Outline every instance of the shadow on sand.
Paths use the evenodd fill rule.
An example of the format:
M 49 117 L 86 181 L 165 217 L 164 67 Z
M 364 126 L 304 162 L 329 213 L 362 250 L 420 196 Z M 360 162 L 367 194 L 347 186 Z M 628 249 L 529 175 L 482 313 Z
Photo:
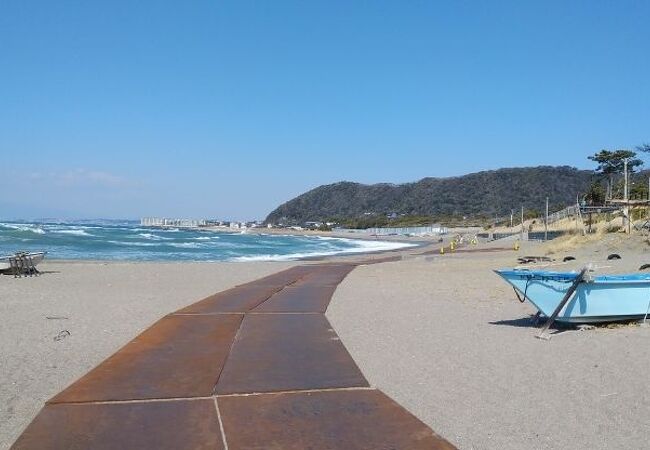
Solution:
M 515 319 L 508 319 L 489 322 L 489 324 L 494 325 L 499 325 L 515 327 L 522 328 L 538 328 L 542 321 L 540 320 L 535 321 L 534 316 L 529 316 Z
M 533 315 L 515 319 L 508 319 L 489 322 L 490 325 L 507 326 L 521 328 L 539 329 L 546 322 L 547 318 L 545 317 L 537 317 Z M 553 330 L 553 335 L 562 333 L 568 331 L 572 331 L 577 328 L 571 324 L 564 324 L 560 322 L 554 322 L 550 328 L 549 331 Z
M 57 274 L 61 273 L 61 271 L 55 270 L 40 270 L 39 269 L 38 274 L 22 274 L 18 277 L 14 277 L 16 278 L 26 278 L 35 277 L 47 274 Z M 0 271 L 0 277 L 1 275 L 13 277 L 15 275 L 9 271 Z

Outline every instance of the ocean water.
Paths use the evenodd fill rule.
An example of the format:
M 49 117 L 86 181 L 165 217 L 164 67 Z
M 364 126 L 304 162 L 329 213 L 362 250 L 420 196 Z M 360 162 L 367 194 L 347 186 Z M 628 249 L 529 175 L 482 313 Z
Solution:
M 411 246 L 404 243 L 308 236 L 270 235 L 250 230 L 246 233 L 229 233 L 180 229 L 160 229 L 144 227 L 133 221 L 80 221 L 67 223 L 55 222 L 0 222 L 0 256 L 18 251 L 47 251 L 49 259 L 148 261 L 282 261 L 313 257 L 391 250 Z

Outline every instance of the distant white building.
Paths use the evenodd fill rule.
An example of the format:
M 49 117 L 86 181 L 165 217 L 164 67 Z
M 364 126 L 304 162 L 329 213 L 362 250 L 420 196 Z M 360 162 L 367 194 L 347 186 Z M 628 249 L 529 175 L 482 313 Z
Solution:
M 449 229 L 440 225 L 429 225 L 431 226 L 409 227 L 392 227 L 372 228 L 365 230 L 371 234 L 379 236 L 396 235 L 423 236 L 431 236 L 447 234 Z
M 202 219 L 201 220 L 189 219 L 160 218 L 152 217 L 144 217 L 146 218 L 141 218 L 140 222 L 141 226 L 160 227 L 171 227 L 194 228 L 202 226 L 206 226 L 206 220 Z

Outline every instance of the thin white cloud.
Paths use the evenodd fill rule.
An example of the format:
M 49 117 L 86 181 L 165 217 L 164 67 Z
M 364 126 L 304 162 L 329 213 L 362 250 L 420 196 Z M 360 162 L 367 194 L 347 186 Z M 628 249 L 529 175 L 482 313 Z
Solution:
M 80 187 L 128 188 L 136 186 L 138 183 L 123 176 L 104 171 L 80 168 L 70 170 L 41 172 L 43 171 L 35 171 L 27 173 L 13 173 L 13 178 L 27 178 L 31 181 L 43 184 L 69 188 Z
M 126 187 L 132 184 L 127 179 L 121 176 L 102 171 L 83 169 L 77 169 L 73 170 L 54 174 L 53 179 L 58 183 L 64 186 L 80 186 L 89 185 L 107 187 Z

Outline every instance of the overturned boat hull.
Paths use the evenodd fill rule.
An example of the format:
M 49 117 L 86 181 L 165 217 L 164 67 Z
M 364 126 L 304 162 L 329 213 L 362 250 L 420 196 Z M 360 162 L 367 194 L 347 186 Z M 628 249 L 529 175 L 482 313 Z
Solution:
M 650 306 L 650 274 L 628 274 L 626 275 L 604 275 L 581 281 L 578 285 L 575 292 L 557 316 L 556 321 L 570 323 L 587 323 L 610 322 L 645 318 Z M 517 293 L 536 307 L 545 316 L 550 317 L 578 276 L 578 273 L 507 269 L 494 271 L 516 289 Z

